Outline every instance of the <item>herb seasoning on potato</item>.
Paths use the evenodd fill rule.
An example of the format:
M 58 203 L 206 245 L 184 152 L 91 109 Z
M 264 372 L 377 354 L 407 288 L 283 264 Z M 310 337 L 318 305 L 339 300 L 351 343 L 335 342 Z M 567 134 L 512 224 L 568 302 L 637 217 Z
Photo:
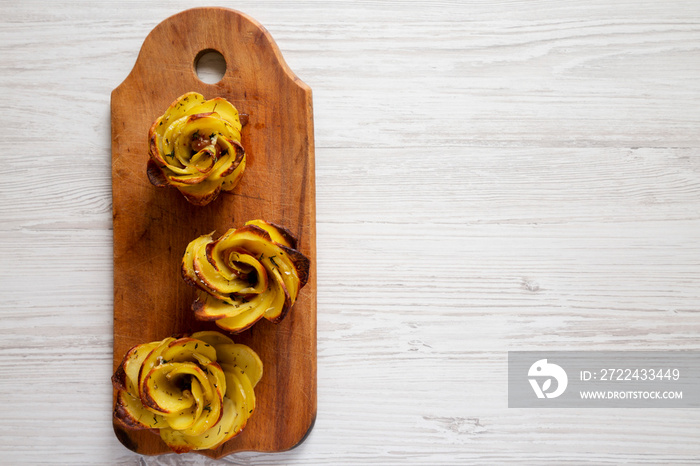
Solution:
M 245 170 L 246 156 L 241 141 L 241 123 L 238 110 L 221 96 L 207 101 L 201 94 L 191 92 L 185 94 L 172 103 L 165 113 L 154 122 L 149 132 L 149 159 L 147 167 L 148 178 L 152 184 L 159 187 L 170 186 L 177 188 L 190 203 L 199 206 L 205 205 L 216 199 L 221 191 L 230 191 L 234 189 Z

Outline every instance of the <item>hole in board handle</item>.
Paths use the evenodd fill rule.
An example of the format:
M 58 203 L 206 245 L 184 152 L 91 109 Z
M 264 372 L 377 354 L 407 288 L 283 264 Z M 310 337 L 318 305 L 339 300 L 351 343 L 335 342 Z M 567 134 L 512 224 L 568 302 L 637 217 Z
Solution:
M 216 84 L 222 79 L 226 71 L 226 61 L 221 53 L 213 49 L 207 49 L 198 53 L 194 61 L 195 72 L 200 80 L 207 84 Z

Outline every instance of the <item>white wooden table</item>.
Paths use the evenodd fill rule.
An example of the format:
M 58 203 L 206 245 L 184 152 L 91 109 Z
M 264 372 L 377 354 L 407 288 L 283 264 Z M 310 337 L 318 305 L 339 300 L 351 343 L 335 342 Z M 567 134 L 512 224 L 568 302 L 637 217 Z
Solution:
M 293 451 L 277 454 L 244 453 L 228 457 L 220 463 L 263 464 L 697 464 L 700 460 L 700 410 L 646 409 L 508 409 L 506 353 L 510 350 L 699 350 L 700 338 L 700 1 L 640 0 L 432 2 L 272 1 L 221 2 L 185 1 L 58 2 L 25 0 L 0 4 L 0 166 L 0 464 L 213 464 L 201 455 L 141 457 L 121 446 L 111 427 L 112 315 L 112 259 L 109 96 L 127 75 L 148 32 L 167 16 L 194 6 L 224 5 L 250 14 L 271 32 L 292 70 L 313 89 L 316 138 L 318 248 L 318 419 L 308 439 Z

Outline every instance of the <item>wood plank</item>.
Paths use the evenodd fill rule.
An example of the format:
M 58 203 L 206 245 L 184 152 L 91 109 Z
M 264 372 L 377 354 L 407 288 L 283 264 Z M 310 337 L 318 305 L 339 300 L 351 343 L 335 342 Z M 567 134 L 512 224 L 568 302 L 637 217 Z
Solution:
M 179 333 L 218 328 L 212 323 L 197 322 L 190 308 L 196 293 L 180 276 L 180 264 L 186 245 L 197 236 L 216 230 L 217 236 L 250 220 L 259 218 L 285 226 L 299 239 L 299 249 L 315 263 L 315 173 L 311 91 L 288 68 L 268 32 L 252 18 L 225 8 L 199 8 L 185 11 L 163 21 L 146 37 L 132 72 L 112 94 L 112 165 L 114 241 L 114 368 L 130 347 Z M 289 449 L 299 443 L 309 431 L 316 415 L 316 299 L 315 266 L 293 309 L 279 325 L 260 320 L 252 329 L 234 336 L 234 340 L 251 346 L 263 360 L 265 375 L 256 388 L 257 406 L 243 433 L 206 455 L 217 458 L 236 451 L 276 451 Z M 232 193 L 225 193 L 205 207 L 191 206 L 175 188 L 158 189 L 150 184 L 146 175 L 148 128 L 178 96 L 191 91 L 202 93 L 207 98 L 224 97 L 250 118 L 242 133 L 242 142 L 247 154 L 247 165 L 242 180 Z M 152 432 L 125 430 L 115 424 L 115 433 L 126 447 L 143 454 L 162 454 L 171 450 Z M 220 83 L 206 84 L 198 78 L 193 63 L 200 52 L 211 48 L 223 54 L 228 68 Z

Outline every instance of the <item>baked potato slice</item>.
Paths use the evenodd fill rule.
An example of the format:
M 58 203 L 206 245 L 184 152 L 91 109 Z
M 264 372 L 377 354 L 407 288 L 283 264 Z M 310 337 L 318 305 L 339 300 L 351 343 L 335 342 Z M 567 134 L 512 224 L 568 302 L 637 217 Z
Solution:
M 149 131 L 149 161 L 147 165 L 147 175 L 152 184 L 157 187 L 172 186 L 178 189 L 190 203 L 200 206 L 206 205 L 215 199 L 222 190 L 230 191 L 236 186 L 245 168 L 245 151 L 241 143 L 241 123 L 238 111 L 232 104 L 220 96 L 206 101 L 201 94 L 189 92 L 176 99 L 162 115 L 154 122 Z
M 257 385 L 263 374 L 263 365 L 261 360 L 257 354 L 244 344 L 222 344 L 217 348 L 218 360 L 222 368 L 227 372 L 238 372 L 243 371 L 253 386 Z
M 249 328 L 262 317 L 274 323 L 280 322 L 296 301 L 299 291 L 308 282 L 309 260 L 303 254 L 295 249 L 296 240 L 289 231 L 277 225 L 261 220 L 251 220 L 241 228 L 229 230 L 215 241 L 212 234 L 202 235 L 190 242 L 186 248 L 182 262 L 182 276 L 185 281 L 199 290 L 192 308 L 197 319 L 215 321 L 218 326 L 235 334 Z
M 255 394 L 248 374 L 257 379 L 262 375 L 262 363 L 256 353 L 247 346 L 235 343 L 230 337 L 214 331 L 203 331 L 179 338 L 170 337 L 163 340 L 135 346 L 127 352 L 112 378 L 113 386 L 117 391 L 114 412 L 115 421 L 126 428 L 157 430 L 165 443 L 174 451 L 180 453 L 192 450 L 214 448 L 241 432 L 255 406 Z M 243 371 L 238 364 L 247 366 Z

